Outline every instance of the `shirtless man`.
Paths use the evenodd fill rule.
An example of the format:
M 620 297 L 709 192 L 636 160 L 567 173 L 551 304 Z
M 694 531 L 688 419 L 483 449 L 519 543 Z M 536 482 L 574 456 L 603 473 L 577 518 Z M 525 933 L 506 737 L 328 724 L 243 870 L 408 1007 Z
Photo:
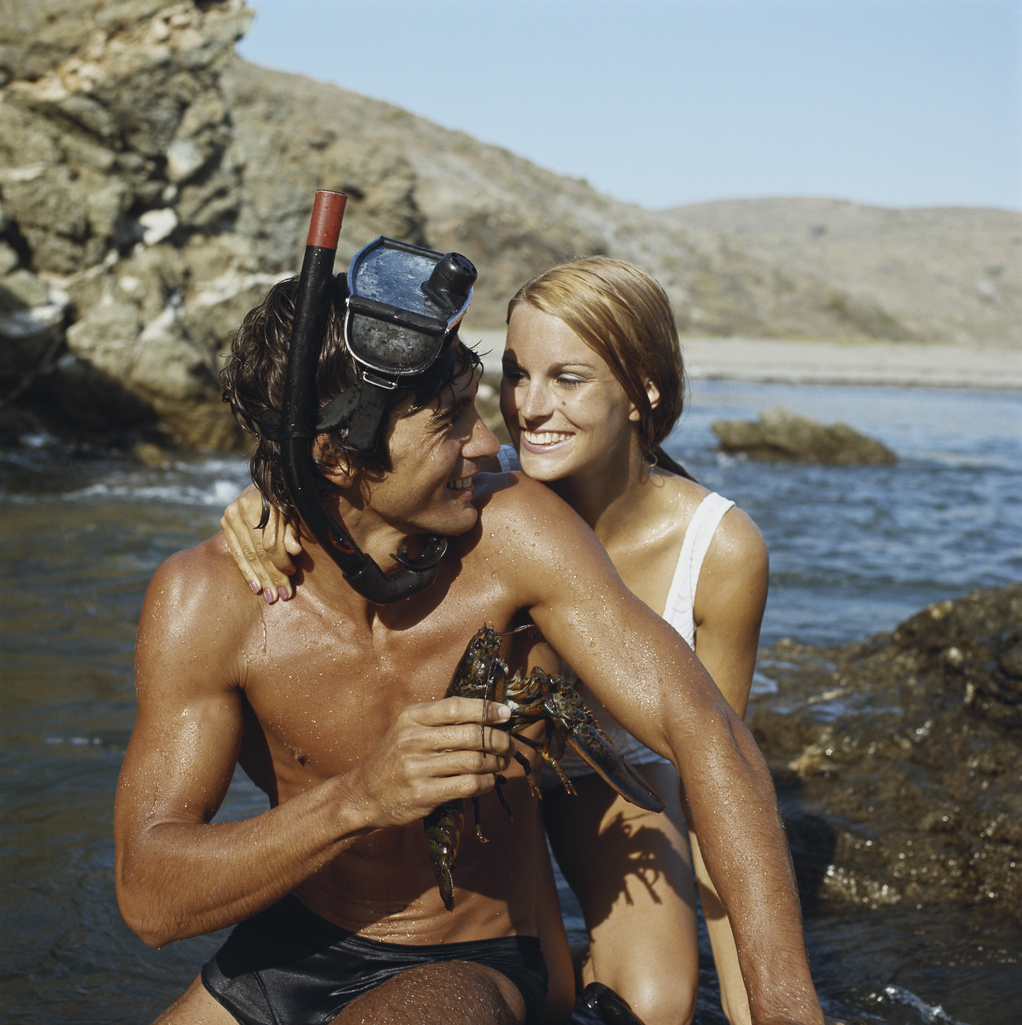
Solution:
M 379 605 L 358 593 L 304 523 L 296 598 L 271 605 L 252 599 L 221 534 L 171 558 L 155 573 L 142 609 L 136 654 L 138 715 L 119 781 L 115 813 L 117 897 L 128 925 L 152 947 L 244 923 L 159 1023 L 343 1023 L 469 1025 L 565 1021 L 573 984 L 538 813 L 507 734 L 492 728 L 508 716 L 505 706 L 442 696 L 467 642 L 485 621 L 504 632 L 528 616 L 626 729 L 674 762 L 682 775 L 687 810 L 734 928 L 754 1022 L 822 1025 L 824 1019 L 810 977 L 793 877 L 769 773 L 752 738 L 680 636 L 624 587 L 601 546 L 576 515 L 548 489 L 518 475 L 478 475 L 478 468 L 499 446 L 476 412 L 473 356 L 458 343 L 450 348 L 447 376 L 409 380 L 386 418 L 380 460 L 344 450 L 342 431 L 318 436 L 314 445 L 327 508 L 363 552 L 382 566 L 401 547 L 415 557 L 428 535 L 450 539 L 431 586 L 393 604 Z M 278 408 L 296 285 L 279 283 L 239 332 L 226 388 L 235 410 L 250 426 Z M 430 864 L 421 819 L 443 801 L 480 795 L 486 845 L 466 829 L 457 859 L 453 910 L 445 911 Z M 332 303 L 320 365 L 320 402 L 344 391 L 357 374 L 343 350 L 343 296 Z M 269 795 L 270 809 L 245 821 L 213 822 L 237 763 Z M 280 474 L 280 446 L 262 438 L 253 471 L 263 492 L 293 515 Z M 515 818 L 507 818 L 492 792 L 499 772 Z

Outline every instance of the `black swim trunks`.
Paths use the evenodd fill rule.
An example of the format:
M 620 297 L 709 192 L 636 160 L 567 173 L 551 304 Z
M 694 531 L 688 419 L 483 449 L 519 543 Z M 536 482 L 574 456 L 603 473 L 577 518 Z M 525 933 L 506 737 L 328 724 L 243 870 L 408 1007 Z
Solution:
M 380 942 L 355 935 L 319 917 L 293 896 L 288 896 L 272 907 L 237 925 L 222 948 L 202 967 L 202 982 L 211 995 L 244 1025 L 326 1025 L 351 1001 L 402 971 L 419 965 L 456 960 L 474 962 L 500 971 L 518 987 L 527 1005 L 527 1023 L 537 1021 L 547 999 L 547 970 L 537 937 L 514 936 L 474 942 L 421 946 Z

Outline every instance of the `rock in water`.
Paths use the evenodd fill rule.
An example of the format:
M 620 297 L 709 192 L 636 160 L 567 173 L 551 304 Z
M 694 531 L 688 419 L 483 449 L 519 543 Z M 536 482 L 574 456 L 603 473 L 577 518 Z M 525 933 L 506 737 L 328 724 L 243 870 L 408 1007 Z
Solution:
M 778 682 L 777 694 L 753 698 L 747 719 L 775 775 L 806 903 L 881 905 L 949 900 L 995 906 L 1019 918 L 1022 912 L 1022 583 L 929 606 L 888 633 L 844 647 L 810 648 L 785 639 L 760 656 L 760 671 Z
M 719 439 L 719 451 L 741 452 L 760 460 L 804 462 L 834 465 L 888 464 L 896 462 L 896 454 L 881 443 L 860 433 L 845 424 L 822 425 L 810 417 L 793 412 L 783 407 L 777 407 L 761 414 L 759 422 L 717 420 L 710 426 Z

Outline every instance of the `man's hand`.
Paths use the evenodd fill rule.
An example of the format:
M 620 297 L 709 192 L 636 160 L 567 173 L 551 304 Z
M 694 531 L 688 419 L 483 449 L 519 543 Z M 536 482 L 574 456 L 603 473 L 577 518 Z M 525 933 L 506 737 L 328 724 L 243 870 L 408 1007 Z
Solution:
M 262 497 L 254 485 L 249 485 L 226 509 L 220 522 L 223 533 L 240 572 L 249 583 L 254 593 L 263 595 L 266 601 L 272 605 L 278 597 L 287 601 L 294 593 L 289 577 L 297 571 L 292 558 L 302 553 L 302 546 L 295 526 L 274 507 L 270 507 L 267 524 L 260 531 L 257 526 L 262 516 Z
M 437 701 L 407 705 L 367 759 L 353 769 L 347 779 L 362 795 L 369 829 L 400 826 L 422 819 L 444 801 L 481 796 L 494 788 L 497 774 L 506 771 L 514 754 L 514 742 L 507 733 L 488 726 L 480 728 L 485 716 L 486 724 L 504 722 L 511 716 L 507 705 L 475 699 L 448 697 Z

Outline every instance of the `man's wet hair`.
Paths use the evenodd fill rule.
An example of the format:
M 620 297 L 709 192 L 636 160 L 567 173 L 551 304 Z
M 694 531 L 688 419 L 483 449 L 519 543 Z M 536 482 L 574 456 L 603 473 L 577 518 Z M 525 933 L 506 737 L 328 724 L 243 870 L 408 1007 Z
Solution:
M 261 528 L 267 521 L 270 503 L 295 522 L 300 518 L 291 498 L 282 466 L 282 445 L 265 426 L 270 421 L 279 422 L 284 400 L 288 357 L 299 279 L 292 276 L 273 285 L 263 300 L 244 317 L 220 376 L 224 397 L 237 421 L 257 439 L 250 460 L 251 477 L 264 498 Z M 380 477 L 391 469 L 387 444 L 394 415 L 406 417 L 450 392 L 452 402 L 454 383 L 467 369 L 476 372 L 481 365 L 480 356 L 459 341 L 448 359 L 443 357 L 429 370 L 407 380 L 407 386 L 394 390 L 387 423 L 376 451 L 369 453 L 353 450 L 346 442 L 346 427 L 329 431 L 329 462 L 317 458 L 316 465 L 325 469 L 343 462 L 371 477 Z M 357 368 L 344 343 L 344 321 L 347 292 L 344 275 L 336 276 L 331 287 L 329 308 L 316 375 L 317 404 L 320 408 L 358 380 Z M 331 484 L 321 477 L 324 492 Z

